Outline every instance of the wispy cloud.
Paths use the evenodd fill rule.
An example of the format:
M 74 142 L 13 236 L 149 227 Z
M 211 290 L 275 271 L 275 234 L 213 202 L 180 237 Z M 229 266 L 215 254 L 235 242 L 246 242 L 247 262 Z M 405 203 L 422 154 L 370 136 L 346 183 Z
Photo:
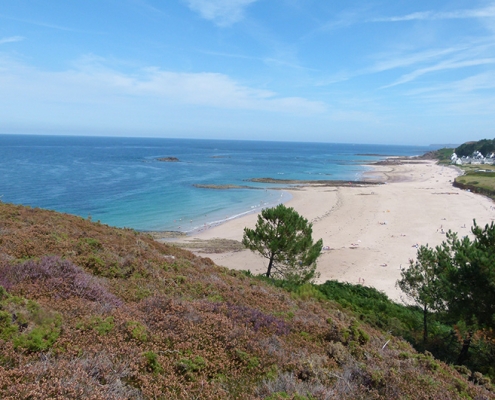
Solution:
M 42 27 L 51 29 L 69 32 L 82 33 L 102 33 L 100 32 L 94 32 L 81 30 L 64 26 L 48 23 L 41 21 L 33 20 L 29 19 L 17 18 L 6 15 L 0 14 L 0 18 L 23 23 Z
M 168 14 L 156 7 L 155 7 L 145 0 L 130 0 L 130 3 L 133 4 L 142 9 L 153 14 L 161 16 L 168 16 Z
M 255 57 L 242 54 L 230 53 L 214 51 L 203 50 L 201 49 L 197 49 L 198 52 L 203 54 L 228 58 L 246 59 L 251 60 L 256 60 L 261 61 L 264 60 L 260 57 Z
M 0 46 L 1 44 L 17 42 L 25 40 L 24 39 L 24 37 L 20 36 L 11 36 L 13 37 L 0 38 Z
M 300 65 L 296 63 L 287 61 L 281 58 L 267 57 L 256 57 L 239 54 L 230 53 L 226 53 L 210 51 L 197 50 L 204 54 L 215 56 L 230 58 L 234 58 L 250 60 L 257 61 L 267 64 L 272 65 L 276 65 L 298 70 L 317 71 L 317 69 L 305 67 Z
M 459 19 L 480 18 L 495 18 L 495 5 L 491 5 L 487 7 L 478 9 L 472 9 L 458 10 L 446 12 L 437 12 L 433 11 L 417 12 L 401 16 L 396 16 L 372 19 L 371 22 L 398 22 L 402 21 L 425 20 Z
M 439 115 L 449 115 L 456 117 L 463 115 L 474 115 L 492 120 L 495 110 L 495 71 L 488 71 L 472 75 L 466 78 L 446 83 L 440 83 L 416 88 L 407 91 L 403 94 L 417 102 L 427 106 L 427 112 Z
M 225 27 L 230 26 L 239 21 L 243 18 L 245 8 L 259 0 L 184 0 L 188 5 L 190 9 L 200 14 L 204 18 L 212 21 L 219 26 Z
M 441 83 L 434 85 L 429 85 L 426 87 L 420 87 L 406 91 L 405 94 L 409 96 L 420 96 L 435 93 L 442 93 L 453 98 L 453 95 L 462 96 L 466 96 L 466 94 L 477 92 L 484 92 L 489 91 L 494 98 L 493 89 L 495 89 L 495 71 L 488 71 L 473 75 L 466 78 L 446 83 Z
M 329 20 L 317 28 L 314 32 L 323 32 L 341 29 L 342 28 L 346 28 L 353 25 L 362 23 L 362 22 L 366 21 L 366 17 L 372 10 L 371 4 L 367 4 L 352 8 L 343 10 L 334 16 Z
M 355 71 L 343 71 L 321 80 L 317 82 L 316 86 L 323 86 L 348 80 L 360 76 L 400 69 L 435 61 L 448 55 L 455 54 L 465 49 L 465 46 L 461 46 L 442 49 L 434 49 L 425 51 L 415 52 L 408 54 L 399 53 L 385 54 L 378 54 L 373 56 L 376 60 L 371 66 Z
M 154 67 L 144 68 L 127 74 L 106 66 L 101 58 L 89 56 L 79 61 L 74 69 L 62 72 L 50 72 L 42 71 L 4 59 L 0 59 L 0 83 L 7 98 L 11 89 L 13 95 L 40 101 L 63 102 L 76 105 L 82 102 L 94 103 L 95 99 L 126 99 L 137 104 L 136 108 L 141 108 L 143 103 L 149 103 L 151 107 L 159 109 L 165 104 L 201 106 L 220 109 L 254 110 L 281 113 L 312 114 L 324 112 L 326 107 L 323 103 L 295 96 L 282 96 L 272 91 L 254 88 L 242 84 L 222 73 L 187 73 L 167 71 Z
M 385 59 L 378 61 L 372 66 L 365 70 L 366 73 L 370 73 L 381 72 L 410 66 L 432 61 L 448 55 L 454 54 L 466 48 L 464 47 L 451 47 L 444 49 L 435 49 L 411 53 L 412 54 L 399 54 L 383 56 Z
M 447 61 L 439 63 L 435 65 L 423 68 L 418 69 L 410 73 L 404 75 L 399 79 L 393 83 L 389 85 L 384 86 L 383 88 L 391 87 L 406 83 L 414 80 L 419 77 L 428 73 L 469 67 L 485 65 L 490 64 L 495 64 L 495 58 L 483 58 L 481 59 L 469 60 L 453 62 L 455 61 Z

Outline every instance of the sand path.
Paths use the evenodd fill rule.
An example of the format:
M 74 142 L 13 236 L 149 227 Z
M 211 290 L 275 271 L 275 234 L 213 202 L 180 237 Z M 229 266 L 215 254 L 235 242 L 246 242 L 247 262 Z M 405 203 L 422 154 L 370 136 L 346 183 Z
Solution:
M 395 300 L 400 300 L 402 294 L 394 285 L 400 275 L 400 267 L 408 265 L 409 260 L 416 257 L 416 244 L 438 245 L 446 238 L 444 233 L 450 229 L 462 236 L 469 234 L 473 219 L 483 225 L 492 221 L 495 217 L 494 203 L 488 198 L 452 187 L 451 182 L 460 173 L 456 168 L 439 166 L 430 160 L 419 164 L 376 166 L 370 174 L 375 178 L 380 178 L 387 183 L 379 186 L 355 187 L 309 187 L 291 191 L 293 197 L 287 204 L 313 223 L 313 236 L 315 240 L 321 238 L 329 250 L 324 250 L 318 261 L 319 282 L 333 279 L 356 284 L 360 283 L 377 288 Z M 248 270 L 254 273 L 266 272 L 267 260 L 247 250 L 215 254 L 197 254 L 209 257 L 217 264 L 230 268 Z M 257 215 L 252 214 L 179 240 L 186 241 L 197 238 L 203 240 L 218 238 L 241 240 L 244 227 L 255 227 Z

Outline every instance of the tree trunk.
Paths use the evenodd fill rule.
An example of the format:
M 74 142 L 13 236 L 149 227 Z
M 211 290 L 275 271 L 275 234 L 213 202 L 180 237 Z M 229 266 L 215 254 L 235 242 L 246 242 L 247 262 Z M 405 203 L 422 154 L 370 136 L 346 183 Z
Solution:
M 423 325 L 424 323 L 423 332 L 423 339 L 424 345 L 426 345 L 428 338 L 427 321 L 427 317 L 428 309 L 427 311 L 427 306 L 425 303 L 423 313 Z
M 457 360 L 457 365 L 462 365 L 467 358 L 470 345 L 472 336 L 472 332 L 469 332 L 467 337 L 463 340 L 463 345 Z
M 270 258 L 268 267 L 266 275 L 269 279 L 270 276 L 272 267 L 274 258 L 274 254 L 272 254 Z

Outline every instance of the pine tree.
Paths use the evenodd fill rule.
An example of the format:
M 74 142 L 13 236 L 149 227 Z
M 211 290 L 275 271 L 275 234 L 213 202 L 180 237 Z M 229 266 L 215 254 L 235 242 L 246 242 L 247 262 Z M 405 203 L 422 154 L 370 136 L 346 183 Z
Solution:
M 316 277 L 316 261 L 322 250 L 322 239 L 313 244 L 312 233 L 312 224 L 292 209 L 281 204 L 276 207 L 262 210 L 257 222 L 255 229 L 244 228 L 243 244 L 251 250 L 259 253 L 269 260 L 266 276 L 287 280 L 299 284 L 307 282 Z

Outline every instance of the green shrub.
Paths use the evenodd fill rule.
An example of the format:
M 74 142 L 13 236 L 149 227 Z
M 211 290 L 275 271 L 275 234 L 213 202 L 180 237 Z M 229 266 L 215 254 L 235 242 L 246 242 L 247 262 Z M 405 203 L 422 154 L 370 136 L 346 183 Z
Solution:
M 175 366 L 178 373 L 182 374 L 186 380 L 191 382 L 196 380 L 195 374 L 199 372 L 204 369 L 206 365 L 206 361 L 200 356 L 197 356 L 192 359 L 188 358 L 183 358 L 178 361 Z
M 147 341 L 147 332 L 146 327 L 139 322 L 135 321 L 128 321 L 127 324 L 126 324 L 132 338 L 139 341 L 143 342 Z
M 156 373 L 160 373 L 164 371 L 163 368 L 158 361 L 158 357 L 157 354 L 152 351 L 148 351 L 142 354 L 145 357 L 146 361 L 146 370 L 149 372 Z
M 241 350 L 237 349 L 236 348 L 235 353 L 236 359 L 240 361 L 244 364 L 246 365 L 247 369 L 253 369 L 257 368 L 260 364 L 258 357 L 252 357 L 247 353 Z
M 87 322 L 83 321 L 77 324 L 76 327 L 77 329 L 86 330 L 93 329 L 101 335 L 105 335 L 109 333 L 114 327 L 114 318 L 110 316 L 104 319 L 101 317 L 97 316 L 93 317 Z
M 58 338 L 61 332 L 62 320 L 60 314 L 47 311 L 40 307 L 36 302 L 19 297 L 9 295 L 2 286 L 0 288 L 0 339 L 13 342 L 14 348 L 22 348 L 34 352 L 46 350 L 52 346 Z

